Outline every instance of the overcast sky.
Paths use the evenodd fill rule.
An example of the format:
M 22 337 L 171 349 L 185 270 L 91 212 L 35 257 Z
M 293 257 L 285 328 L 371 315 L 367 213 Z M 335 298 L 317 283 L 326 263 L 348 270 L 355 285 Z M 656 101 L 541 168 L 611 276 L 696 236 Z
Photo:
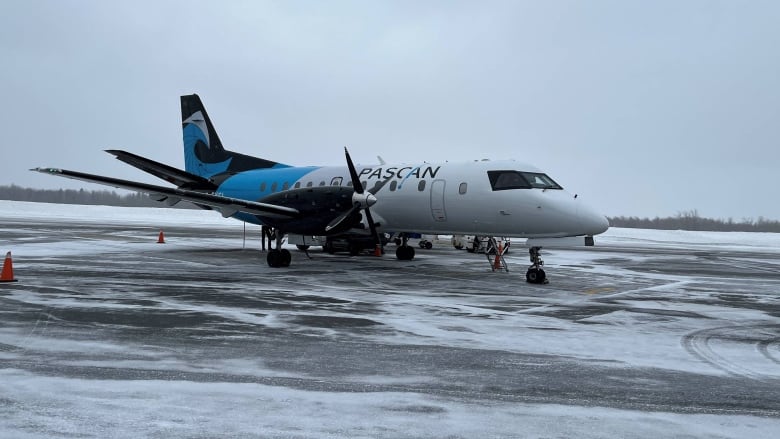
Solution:
M 342 165 L 345 144 L 357 163 L 372 164 L 380 154 L 387 162 L 452 161 L 511 158 L 539 166 L 565 187 L 607 215 L 668 216 L 696 208 L 703 217 L 780 219 L 780 4 L 776 1 L 393 1 L 315 2 L 85 1 L 4 0 L 0 2 L 0 183 L 40 188 L 104 188 L 27 171 L 34 166 L 51 166 L 155 183 L 160 182 L 101 151 L 108 148 L 124 149 L 177 167 L 183 167 L 179 95 L 199 93 L 225 145 L 232 150 L 295 165 Z

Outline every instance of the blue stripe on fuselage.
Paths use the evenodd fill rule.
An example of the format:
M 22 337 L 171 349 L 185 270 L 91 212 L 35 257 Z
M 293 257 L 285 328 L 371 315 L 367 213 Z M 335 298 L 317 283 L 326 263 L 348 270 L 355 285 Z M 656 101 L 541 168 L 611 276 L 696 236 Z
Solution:
M 246 171 L 233 175 L 222 183 L 219 187 L 217 191 L 221 195 L 233 198 L 255 201 L 273 193 L 283 191 L 284 183 L 288 183 L 288 189 L 293 188 L 294 183 L 313 171 L 321 168 L 312 165 L 311 167 L 276 167 L 268 169 L 259 169 Z

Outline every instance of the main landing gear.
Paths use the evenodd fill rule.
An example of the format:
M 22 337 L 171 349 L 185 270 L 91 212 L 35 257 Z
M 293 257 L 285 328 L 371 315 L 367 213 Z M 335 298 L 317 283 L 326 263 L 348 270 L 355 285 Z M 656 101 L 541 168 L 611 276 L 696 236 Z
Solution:
M 275 248 L 269 248 L 267 256 L 267 262 L 269 266 L 274 268 L 283 267 L 289 267 L 291 262 L 291 253 L 286 249 L 281 248 L 284 235 L 285 234 L 278 230 L 272 230 L 269 234 L 269 242 L 272 237 L 275 241 Z
M 398 260 L 412 260 L 415 255 L 415 249 L 407 244 L 408 240 L 408 236 L 404 233 L 400 234 L 401 244 L 396 250 L 396 256 Z
M 542 268 L 544 262 L 540 256 L 540 251 L 542 247 L 534 246 L 529 249 L 530 260 L 532 264 L 528 269 L 526 276 L 527 283 L 541 284 L 545 284 L 549 282 L 546 277 L 545 271 Z

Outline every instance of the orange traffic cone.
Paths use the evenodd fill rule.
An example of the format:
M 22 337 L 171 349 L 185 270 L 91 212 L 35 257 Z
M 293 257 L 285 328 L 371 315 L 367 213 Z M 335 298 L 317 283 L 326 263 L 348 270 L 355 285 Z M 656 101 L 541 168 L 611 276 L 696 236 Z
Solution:
M 160 230 L 157 243 L 160 244 L 166 243 L 165 242 L 164 235 L 162 230 Z
M 11 253 L 9 250 L 6 255 L 2 270 L 0 274 L 0 282 L 15 282 L 18 280 L 13 278 L 13 267 Z
M 375 249 L 374 255 L 377 256 L 382 256 L 382 249 L 381 244 L 376 244 Z
M 500 242 L 499 241 L 494 262 L 494 270 L 502 269 L 501 268 L 501 263 L 500 259 L 502 252 L 502 243 Z

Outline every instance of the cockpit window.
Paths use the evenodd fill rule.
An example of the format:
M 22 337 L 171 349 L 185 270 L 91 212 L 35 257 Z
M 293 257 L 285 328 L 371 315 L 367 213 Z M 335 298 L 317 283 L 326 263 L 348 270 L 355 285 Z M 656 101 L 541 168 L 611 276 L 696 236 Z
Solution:
M 563 188 L 553 181 L 550 177 L 543 173 L 523 172 L 511 170 L 501 170 L 499 171 L 488 171 L 488 176 L 491 183 L 492 190 L 527 189 L 535 188 L 548 189 L 561 189 Z
M 506 170 L 508 171 L 488 171 L 488 174 L 491 184 L 493 190 L 524 189 L 529 189 L 532 187 L 519 172 Z
M 536 188 L 547 189 L 557 189 L 559 190 L 564 189 L 548 176 L 546 174 L 540 173 L 523 172 L 521 173 L 526 180 L 530 183 L 532 187 Z

